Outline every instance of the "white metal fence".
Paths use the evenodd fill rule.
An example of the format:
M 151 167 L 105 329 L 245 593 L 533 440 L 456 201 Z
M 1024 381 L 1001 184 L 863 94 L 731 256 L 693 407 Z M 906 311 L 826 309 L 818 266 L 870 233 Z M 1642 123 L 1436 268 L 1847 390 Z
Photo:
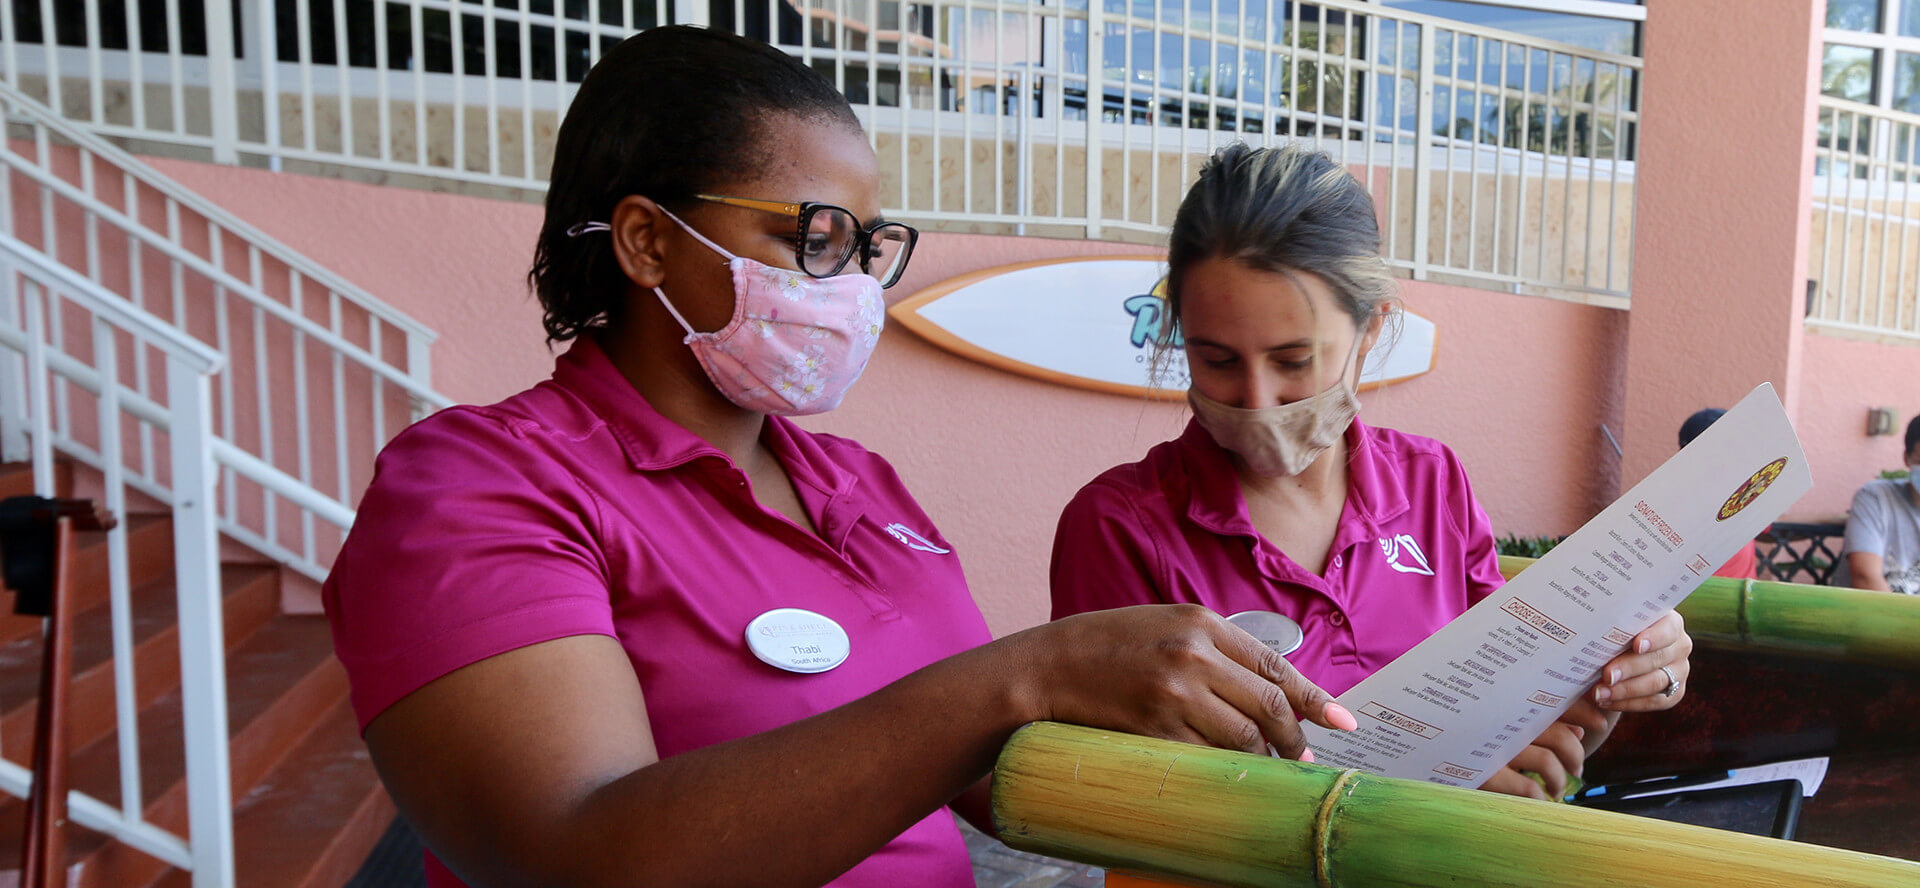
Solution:
M 0 229 L 216 350 L 229 364 L 217 377 L 214 449 L 221 467 L 220 529 L 317 580 L 323 578 L 380 446 L 414 418 L 448 403 L 430 388 L 430 331 L 351 284 L 185 189 L 116 147 L 55 115 L 6 84 L 0 84 L 0 110 L 6 113 L 7 139 L 0 147 L 0 167 L 7 173 Z M 144 471 L 153 459 L 152 435 L 145 430 L 130 455 Z M 57 431 L 69 435 L 67 394 L 56 389 Z M 142 358 L 131 368 L 143 396 L 155 379 Z M 19 453 L 19 424 L 0 431 Z M 62 317 L 53 315 L 53 333 L 64 336 Z
M 552 135 L 580 77 L 607 47 L 638 29 L 669 22 L 706 23 L 777 43 L 833 79 L 863 116 L 884 166 L 888 214 L 942 228 L 1148 239 L 1160 236 L 1205 153 L 1229 140 L 1308 140 L 1344 159 L 1375 193 L 1392 260 L 1419 278 L 1439 272 L 1497 286 L 1626 295 L 1630 265 L 1639 60 L 1347 0 L 1307 4 L 1270 0 L 480 0 L 73 0 L 50 12 L 34 0 L 0 0 L 4 78 L 100 134 L 193 150 L 220 161 L 295 166 L 391 180 L 419 178 L 536 193 L 544 187 Z
M 1920 340 L 1920 203 L 1920 116 L 1823 96 L 1819 102 L 1816 169 L 1813 185 L 1813 234 L 1809 265 L 1815 284 L 1808 313 L 1809 327 Z
M 214 416 L 210 379 L 223 368 L 222 356 L 7 233 L 0 236 L 0 420 L 29 439 L 37 494 L 55 497 L 55 452 L 81 457 L 102 471 L 106 507 L 122 518 L 107 540 L 120 796 L 116 806 L 74 790 L 69 797 L 72 819 L 178 867 L 194 870 L 196 887 L 233 885 L 223 629 L 209 421 Z M 173 505 L 175 569 L 191 846 L 180 836 L 146 821 L 142 785 L 126 511 L 129 490 L 160 496 Z M 32 772 L 11 761 L 0 761 L 0 789 L 24 798 L 31 788 Z M 128 443 L 162 438 L 162 451 L 129 469 Z M 164 384 L 128 385 L 128 364 L 157 365 Z
M 0 83 L 0 350 L 0 457 L 32 460 L 38 489 L 51 494 L 55 454 L 89 467 L 104 480 L 107 508 L 125 516 L 131 492 L 172 509 L 189 815 L 190 843 L 143 819 L 136 690 L 124 520 L 108 541 L 120 791 L 118 807 L 75 794 L 74 819 L 193 873 L 196 886 L 233 885 L 219 536 L 225 533 L 318 580 L 343 537 L 380 445 L 414 418 L 447 402 L 428 387 L 430 332 L 14 90 Z M 30 775 L 16 766 L 0 762 L 0 789 L 23 795 Z

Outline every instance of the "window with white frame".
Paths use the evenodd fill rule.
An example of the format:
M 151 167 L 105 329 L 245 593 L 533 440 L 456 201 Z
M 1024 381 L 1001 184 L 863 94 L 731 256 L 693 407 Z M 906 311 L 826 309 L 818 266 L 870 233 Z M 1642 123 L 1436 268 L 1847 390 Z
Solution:
M 1827 0 L 1821 68 L 1821 91 L 1826 95 L 1920 114 L 1920 0 Z
M 1639 56 L 1641 27 L 1645 19 L 1645 8 L 1641 0 L 1372 0 L 1381 5 L 1535 37 L 1553 40 L 1613 54 Z

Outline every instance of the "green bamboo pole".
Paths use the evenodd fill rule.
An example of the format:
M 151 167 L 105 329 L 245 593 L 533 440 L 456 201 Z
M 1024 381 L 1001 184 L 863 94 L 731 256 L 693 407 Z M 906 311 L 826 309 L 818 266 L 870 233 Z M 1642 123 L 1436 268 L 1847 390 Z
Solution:
M 1905 669 L 1920 669 L 1920 597 L 1845 588 L 1711 577 L 1677 608 L 1687 621 L 1687 630 L 1695 639 L 1720 649 L 1739 649 L 1862 663 Z M 1500 569 L 1509 579 L 1533 563 L 1534 559 L 1501 556 Z
M 1804 888 L 1910 888 L 1920 884 L 1920 863 L 1407 780 L 1043 721 L 1020 729 L 1003 749 L 993 779 L 993 814 L 1002 840 L 1015 848 L 1193 884 L 1314 888 L 1535 888 L 1546 884 L 1563 888 Z

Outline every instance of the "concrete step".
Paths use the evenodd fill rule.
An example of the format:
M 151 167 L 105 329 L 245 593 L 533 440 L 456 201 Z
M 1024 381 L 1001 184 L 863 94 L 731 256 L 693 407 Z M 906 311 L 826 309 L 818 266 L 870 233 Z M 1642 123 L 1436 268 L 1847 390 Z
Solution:
M 116 722 L 111 602 L 104 602 L 74 618 L 73 682 L 70 686 L 68 735 L 70 748 L 78 750 L 114 730 Z M 133 621 L 135 706 L 142 709 L 179 687 L 179 655 L 176 616 L 177 602 L 171 577 L 166 577 L 136 589 L 129 602 Z M 0 751 L 17 763 L 28 765 L 37 700 L 42 638 L 36 633 L 0 644 L 0 737 Z M 230 565 L 223 568 L 226 643 L 230 650 L 245 640 L 271 618 L 277 609 L 278 579 L 276 570 L 255 566 Z
M 171 578 L 174 568 L 172 519 L 169 515 L 136 514 L 126 518 L 129 580 L 131 588 L 138 589 L 163 578 Z M 76 549 L 69 579 L 70 598 L 76 613 L 84 613 L 104 603 L 109 597 L 109 555 L 107 535 L 102 533 L 80 533 L 76 539 Z M 5 614 L 0 617 L 0 645 L 24 638 L 37 638 L 41 631 L 41 618 L 12 614 L 11 596 L 0 596 Z
M 348 704 L 341 702 L 325 714 L 309 735 L 271 772 L 265 776 L 235 812 L 237 884 L 251 888 L 336 888 L 347 883 L 393 820 L 395 808 L 378 781 Z M 191 874 L 171 869 L 155 883 L 158 888 L 191 888 Z
M 233 801 L 238 804 L 296 749 L 328 713 L 347 699 L 345 672 L 333 658 L 325 618 L 276 616 L 228 654 L 229 748 Z M 186 829 L 185 761 L 179 693 L 174 691 L 161 696 L 141 712 L 139 761 L 144 820 L 160 828 L 183 835 Z M 75 888 L 100 888 L 148 885 L 168 869 L 165 863 L 92 831 L 74 827 L 69 830 L 69 860 Z M 76 748 L 70 764 L 71 786 L 110 805 L 121 805 L 117 732 L 110 732 L 87 746 Z M 19 815 L 0 810 L 0 867 L 18 859 L 19 831 L 6 832 L 5 824 Z M 10 799 L 0 809 L 17 808 L 22 803 Z

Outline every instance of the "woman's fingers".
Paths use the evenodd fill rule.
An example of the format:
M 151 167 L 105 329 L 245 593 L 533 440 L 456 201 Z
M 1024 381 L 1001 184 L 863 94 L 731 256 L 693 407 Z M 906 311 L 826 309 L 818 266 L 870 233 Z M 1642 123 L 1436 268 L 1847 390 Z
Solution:
M 1031 685 L 1034 716 L 1263 754 L 1270 744 L 1288 757 L 1299 758 L 1307 748 L 1294 715 L 1296 708 L 1327 719 L 1329 697 L 1256 640 L 1211 611 L 1196 605 L 1151 605 L 1084 614 L 1031 629 L 1031 650 L 1043 663 L 1026 673 L 1048 677 Z M 1345 713 L 1335 707 L 1334 720 Z
M 1299 759 L 1306 748 L 1306 742 L 1288 698 L 1279 686 L 1242 667 L 1239 663 L 1229 660 L 1222 663 L 1222 676 L 1213 688 L 1223 712 L 1215 713 L 1211 721 L 1226 723 L 1218 730 L 1224 736 L 1213 745 L 1259 752 L 1271 744 L 1282 757 Z
M 1580 727 L 1586 735 L 1605 732 L 1610 728 L 1610 721 L 1605 711 L 1599 709 L 1590 697 L 1584 696 L 1575 701 L 1560 717 L 1560 721 Z
M 1243 630 L 1222 619 L 1217 624 L 1216 646 L 1231 659 L 1280 692 L 1288 709 L 1287 720 L 1291 722 L 1293 713 L 1298 712 L 1314 723 L 1335 730 L 1355 730 L 1358 722 L 1349 711 L 1335 702 L 1332 696 L 1302 675 L 1284 658 Z M 1269 702 L 1268 695 L 1261 689 L 1254 695 L 1259 702 Z
M 1670 682 L 1662 667 L 1672 671 L 1674 678 L 1684 683 L 1688 669 L 1687 661 L 1693 647 L 1692 639 L 1684 630 L 1684 618 L 1676 612 L 1670 612 L 1633 639 L 1629 652 L 1615 658 L 1603 667 L 1599 683 L 1593 691 L 1593 700 L 1603 708 L 1621 711 L 1640 711 L 1669 708 L 1678 700 L 1679 692 L 1668 698 L 1664 693 Z M 1657 695 L 1659 700 L 1645 699 Z
M 1582 743 L 1584 729 L 1576 725 L 1557 721 L 1546 729 L 1531 745 L 1545 750 L 1557 760 L 1565 773 L 1577 776 L 1583 773 L 1585 749 Z
M 1553 750 L 1537 745 L 1530 745 L 1514 758 L 1508 767 L 1521 772 L 1531 772 L 1540 776 L 1545 785 L 1545 797 L 1551 799 L 1561 798 L 1565 795 L 1568 778 L 1567 769 Z
M 1480 788 L 1486 791 L 1547 801 L 1551 801 L 1542 785 L 1533 779 L 1521 773 L 1511 765 L 1497 770 Z
M 1212 701 L 1196 701 L 1189 708 L 1187 725 L 1192 732 L 1199 735 L 1205 745 L 1263 755 L 1267 754 L 1270 741 L 1278 748 L 1278 743 L 1271 740 L 1267 732 L 1269 728 L 1256 721 L 1237 704 L 1216 696 Z M 1299 758 L 1298 751 L 1305 748 L 1303 738 L 1297 749 L 1290 753 L 1282 746 L 1282 754 L 1291 758 Z
M 1670 613 L 1666 618 L 1635 639 L 1635 645 L 1663 639 L 1663 644 L 1656 644 L 1643 651 L 1637 649 L 1614 658 L 1602 668 L 1601 684 L 1616 684 L 1623 680 L 1657 671 L 1660 667 L 1689 656 L 1693 647 L 1692 639 L 1682 631 L 1670 638 L 1664 633 L 1648 635 L 1663 625 L 1678 625 L 1679 617 L 1678 613 Z
M 1630 647 L 1633 652 L 1643 653 L 1671 646 L 1679 641 L 1684 635 L 1684 617 L 1676 611 L 1669 611 L 1653 624 L 1636 636 Z
M 1028 672 L 1049 677 L 1031 687 L 1038 700 L 1032 711 L 1039 717 L 1264 754 L 1270 746 L 1286 757 L 1311 759 L 1295 712 L 1333 729 L 1353 729 L 1354 717 L 1274 652 L 1214 612 L 1196 605 L 1149 605 L 1078 615 L 1031 630 L 1035 654 L 1045 665 Z
M 1665 710 L 1677 705 L 1685 695 L 1690 675 L 1690 661 L 1683 659 L 1664 667 L 1671 671 L 1675 685 L 1674 692 L 1670 697 L 1665 692 L 1669 685 L 1667 673 L 1658 669 L 1649 674 L 1626 680 L 1614 687 L 1614 694 L 1605 705 L 1608 709 L 1624 712 L 1639 712 Z

